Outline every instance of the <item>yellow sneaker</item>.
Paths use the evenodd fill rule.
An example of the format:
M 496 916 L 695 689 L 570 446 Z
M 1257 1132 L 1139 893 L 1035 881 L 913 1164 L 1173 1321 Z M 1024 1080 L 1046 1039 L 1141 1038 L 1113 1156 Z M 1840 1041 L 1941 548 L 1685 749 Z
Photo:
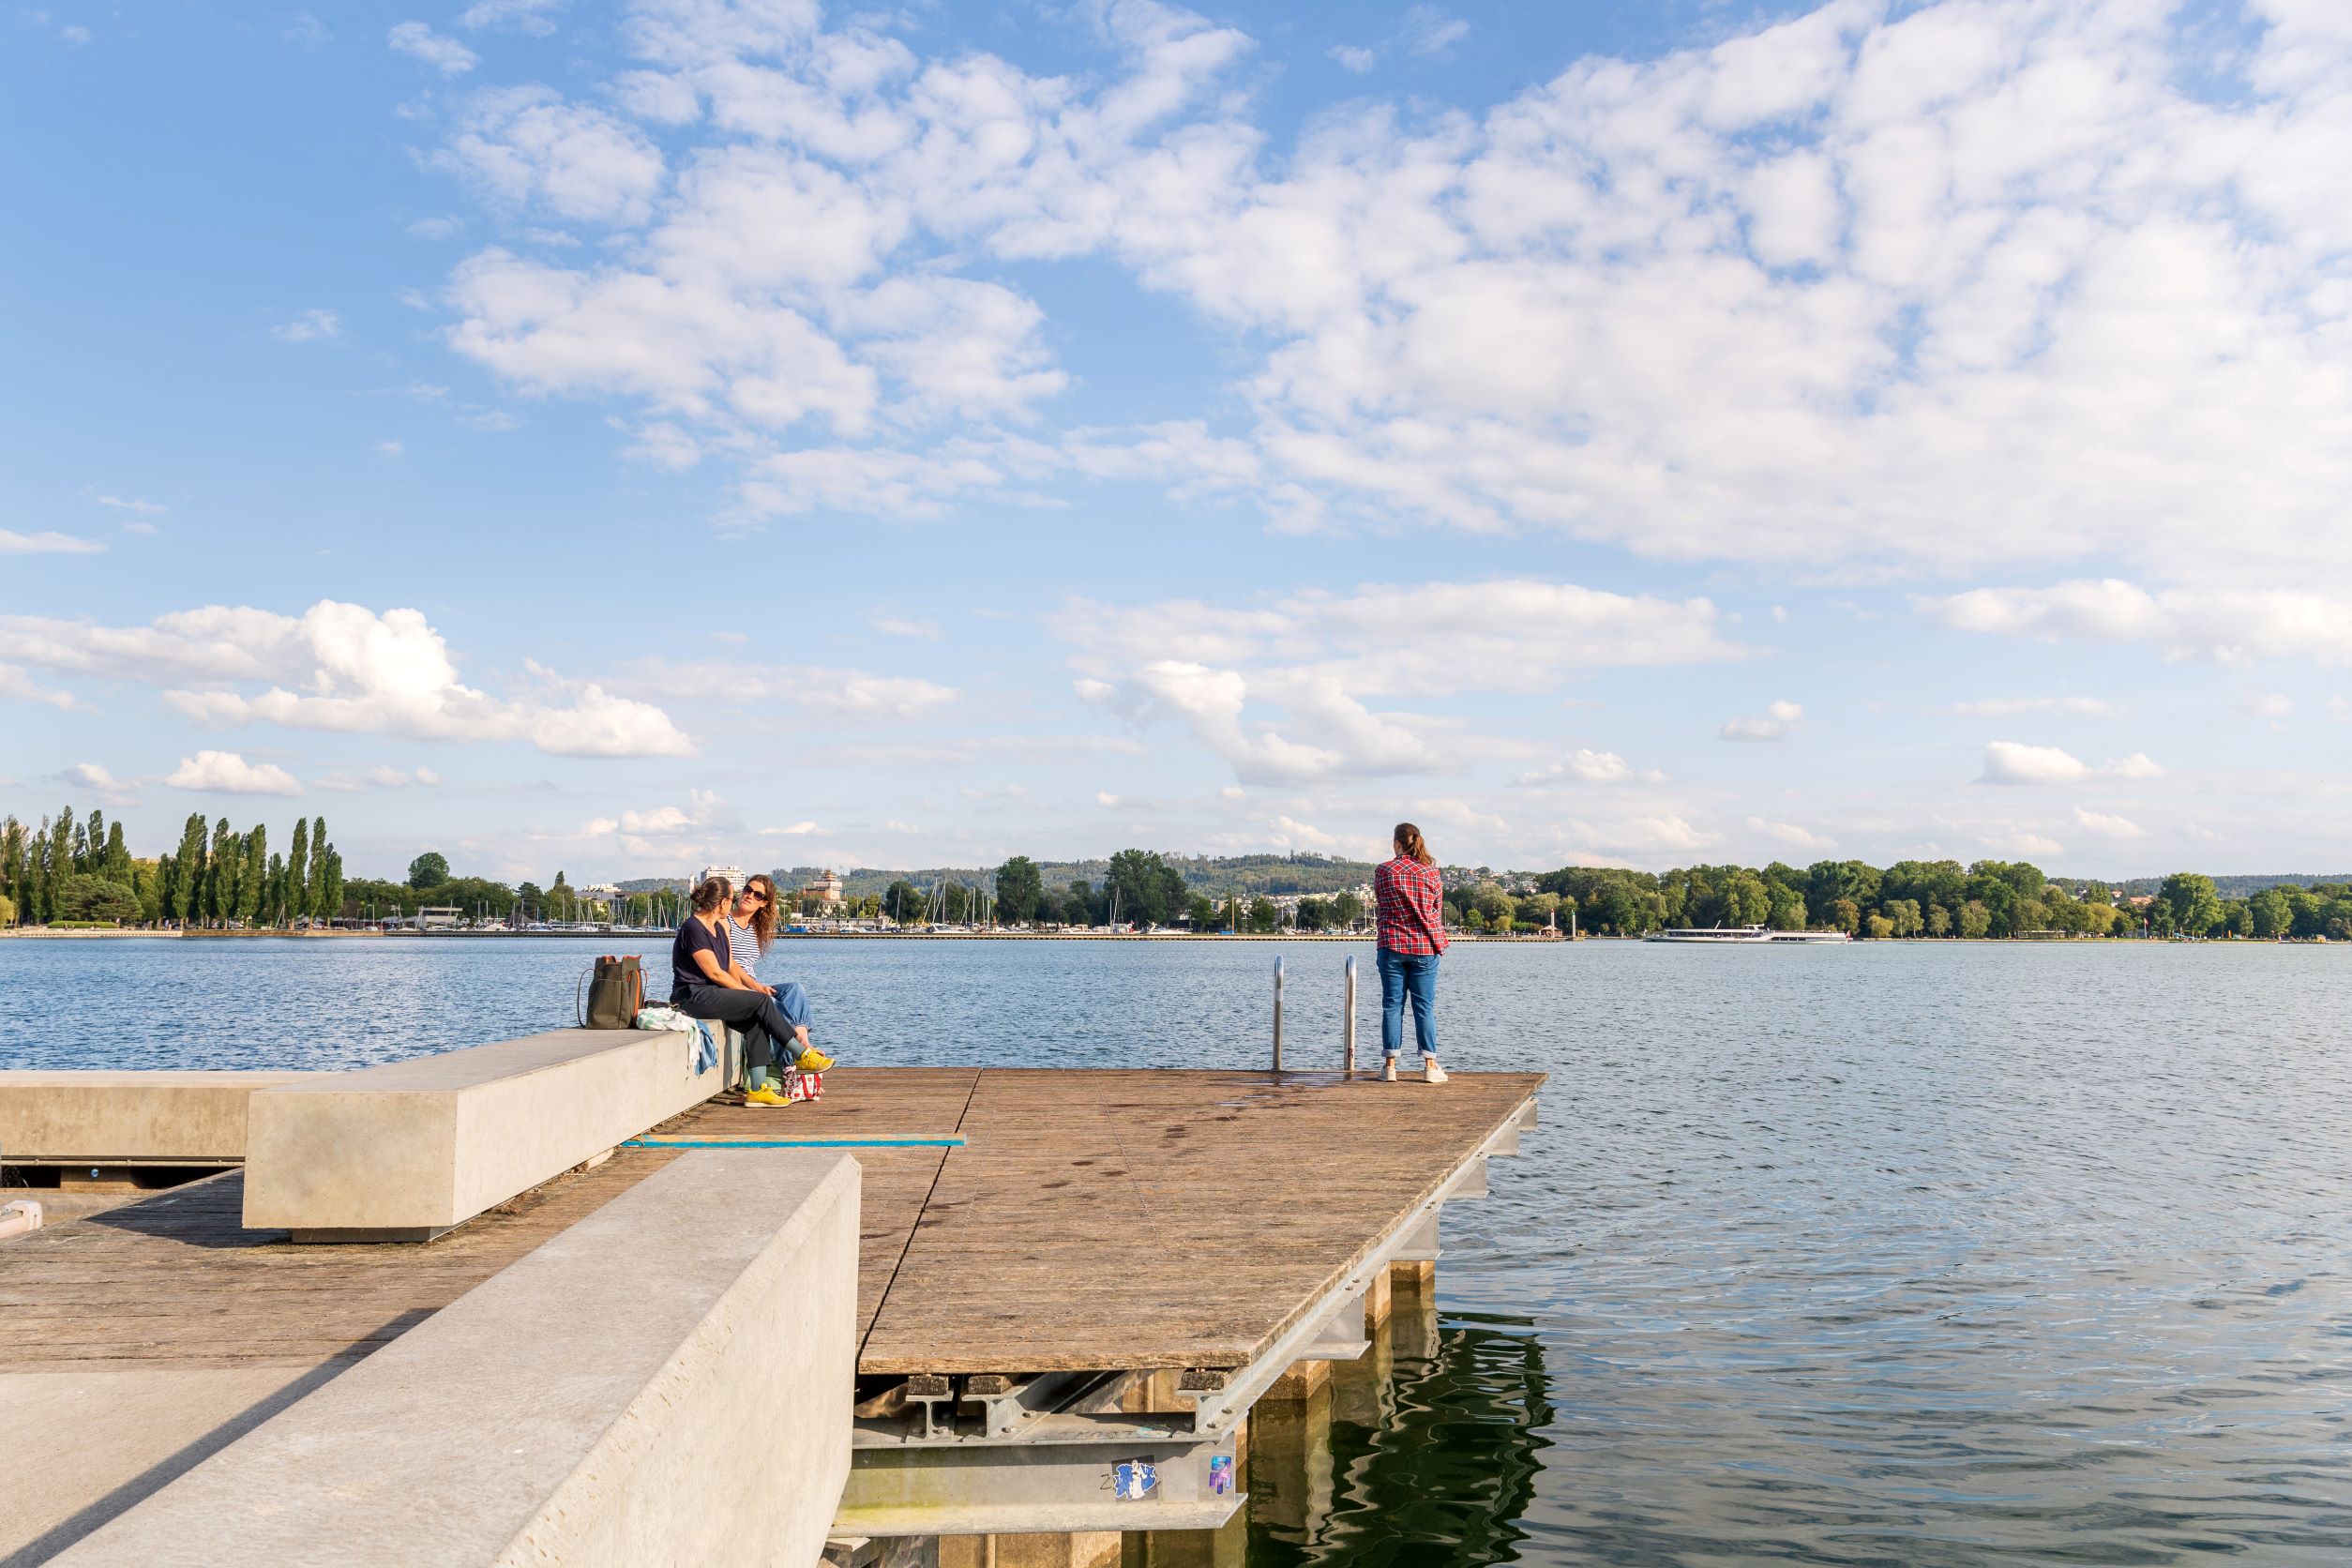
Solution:
M 803 1050 L 793 1064 L 802 1071 L 812 1072 L 822 1072 L 832 1069 L 836 1064 L 835 1060 L 811 1046 Z
M 745 1096 L 745 1104 L 766 1107 L 780 1107 L 793 1103 L 771 1085 L 763 1084 L 747 1092 Z

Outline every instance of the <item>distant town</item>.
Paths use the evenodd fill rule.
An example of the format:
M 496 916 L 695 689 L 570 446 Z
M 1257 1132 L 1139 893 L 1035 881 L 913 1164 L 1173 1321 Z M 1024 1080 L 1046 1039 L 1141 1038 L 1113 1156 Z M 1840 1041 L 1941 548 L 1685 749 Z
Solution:
M 1542 872 L 1445 866 L 1448 924 L 1467 935 L 1633 937 L 1669 927 L 1756 927 L 1777 930 L 1838 930 L 1860 939 L 2133 939 L 2352 940 L 2352 873 L 2212 876 L 2189 871 L 2131 881 L 2053 877 L 2028 862 L 1901 861 L 1888 867 L 1826 859 L 1806 867 L 1702 865 L 1659 872 L 1576 865 Z M 715 873 L 741 885 L 746 867 L 713 864 L 665 878 L 573 884 L 560 868 L 545 885 L 463 874 L 435 850 L 416 854 L 400 881 L 347 877 L 324 817 L 294 821 L 279 853 L 264 823 L 241 831 L 192 813 L 173 850 L 149 857 L 133 852 L 119 822 L 68 807 L 34 824 L 0 818 L 0 928 L 59 930 L 456 930 L 654 929 L 676 924 L 691 882 Z M 1247 934 L 1349 932 L 1365 928 L 1372 912 L 1371 863 L 1312 854 L 1190 855 L 1133 848 L 1096 861 L 1055 862 L 1016 855 L 994 867 L 887 870 L 799 867 L 773 869 L 790 924 L 805 930 L 1152 930 Z

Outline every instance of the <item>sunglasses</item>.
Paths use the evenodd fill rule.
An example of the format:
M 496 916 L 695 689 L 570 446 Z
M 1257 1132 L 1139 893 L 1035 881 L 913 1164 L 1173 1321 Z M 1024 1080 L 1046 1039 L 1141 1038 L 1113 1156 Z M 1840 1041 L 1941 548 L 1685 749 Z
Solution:
M 755 889 L 746 889 L 738 897 L 761 903 L 767 902 L 766 895 Z

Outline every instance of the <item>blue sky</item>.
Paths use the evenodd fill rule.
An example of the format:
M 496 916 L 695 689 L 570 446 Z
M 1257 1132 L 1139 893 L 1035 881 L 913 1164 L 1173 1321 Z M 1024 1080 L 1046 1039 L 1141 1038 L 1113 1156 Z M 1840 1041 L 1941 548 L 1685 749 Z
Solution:
M 245 822 L 324 811 L 355 873 L 395 873 L 422 847 L 499 876 L 653 875 L 701 863 L 961 864 L 1153 848 L 1370 853 L 1399 817 L 1420 820 L 1444 858 L 1502 866 L 1994 854 L 2078 874 L 2344 868 L 2352 488 L 2352 23 L 2337 5 L 1991 4 L 834 8 L 789 0 L 486 0 L 436 7 L 53 7 L 8 12 L 0 80 L 11 219 L 0 436 L 0 809 L 105 804 L 152 853 L 191 808 Z

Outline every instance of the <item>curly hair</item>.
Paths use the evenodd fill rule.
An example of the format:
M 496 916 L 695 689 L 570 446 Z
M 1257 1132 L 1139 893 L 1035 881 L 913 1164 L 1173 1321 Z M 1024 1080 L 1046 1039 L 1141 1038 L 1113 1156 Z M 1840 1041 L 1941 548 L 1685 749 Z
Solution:
M 746 879 L 745 891 L 758 890 L 763 894 L 762 901 L 749 922 L 760 956 L 764 956 L 772 946 L 777 916 L 777 891 L 772 877 L 764 873 L 755 873 Z

